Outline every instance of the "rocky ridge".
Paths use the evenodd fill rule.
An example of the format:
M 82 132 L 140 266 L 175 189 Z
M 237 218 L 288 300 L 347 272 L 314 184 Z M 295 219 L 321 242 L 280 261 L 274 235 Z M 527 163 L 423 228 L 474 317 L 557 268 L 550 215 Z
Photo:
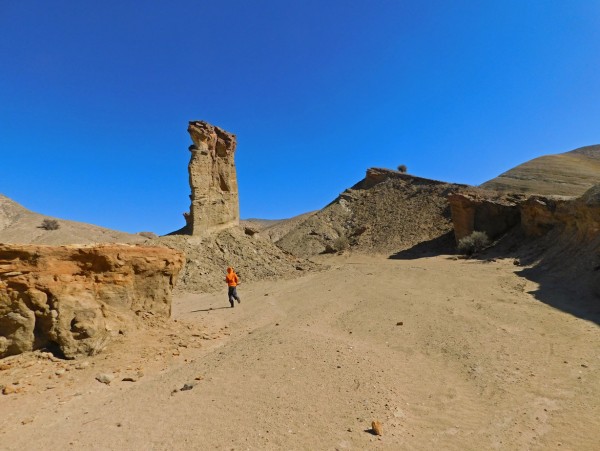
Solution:
M 452 231 L 449 205 L 447 199 L 448 194 L 465 186 L 417 177 L 392 170 L 376 168 L 367 169 L 366 178 L 342 193 L 338 198 L 321 210 L 315 213 L 277 241 L 277 245 L 291 253 L 305 257 L 333 251 L 346 244 L 354 251 L 366 253 L 390 254 L 411 248 L 421 243 L 439 239 Z

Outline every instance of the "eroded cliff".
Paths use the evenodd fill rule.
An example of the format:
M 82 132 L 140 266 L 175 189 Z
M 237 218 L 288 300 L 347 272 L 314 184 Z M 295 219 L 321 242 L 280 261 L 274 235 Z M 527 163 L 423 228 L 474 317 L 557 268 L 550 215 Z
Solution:
M 95 354 L 104 348 L 112 336 L 131 327 L 136 314 L 148 314 L 169 317 L 171 309 L 171 292 L 184 261 L 182 253 L 163 247 L 147 247 L 120 245 L 74 246 L 7 245 L 0 246 L 0 357 L 16 354 L 44 347 L 56 347 L 68 358 Z

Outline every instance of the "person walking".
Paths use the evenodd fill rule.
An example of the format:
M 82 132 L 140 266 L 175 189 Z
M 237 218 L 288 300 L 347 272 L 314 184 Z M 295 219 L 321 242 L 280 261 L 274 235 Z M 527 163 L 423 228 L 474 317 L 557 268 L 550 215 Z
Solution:
M 239 278 L 232 267 L 227 267 L 227 274 L 225 278 L 225 282 L 227 283 L 228 287 L 228 298 L 232 309 L 235 305 L 234 300 L 237 300 L 238 304 L 240 304 L 241 300 L 237 293 L 237 286 L 239 283 Z

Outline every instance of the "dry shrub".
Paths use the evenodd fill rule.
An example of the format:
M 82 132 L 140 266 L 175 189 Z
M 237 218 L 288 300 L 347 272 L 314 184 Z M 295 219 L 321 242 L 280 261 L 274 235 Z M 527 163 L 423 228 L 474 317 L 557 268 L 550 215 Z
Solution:
M 402 164 L 397 167 L 397 170 L 402 173 L 406 173 L 407 171 L 407 166 L 403 164 Z
M 144 232 L 138 232 L 138 235 L 141 236 L 145 238 L 152 239 L 158 238 L 158 235 L 152 232 L 142 231 Z
M 479 231 L 474 231 L 471 235 L 464 237 L 458 241 L 458 251 L 463 254 L 467 255 L 471 255 L 484 249 L 489 246 L 490 240 L 488 236 L 485 232 Z
M 44 219 L 40 227 L 43 229 L 48 230 L 56 230 L 60 228 L 60 225 L 57 220 L 48 219 Z
M 339 237 L 335 239 L 332 246 L 335 251 L 340 252 L 344 251 L 345 250 L 349 247 L 349 242 L 347 237 L 343 235 L 340 235 Z

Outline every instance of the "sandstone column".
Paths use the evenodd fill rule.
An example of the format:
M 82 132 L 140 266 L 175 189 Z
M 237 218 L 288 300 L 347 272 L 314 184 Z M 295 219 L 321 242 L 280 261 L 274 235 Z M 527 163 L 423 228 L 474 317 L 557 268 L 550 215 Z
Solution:
M 188 148 L 192 153 L 188 169 L 191 192 L 191 204 L 189 214 L 185 215 L 188 229 L 192 235 L 201 235 L 239 225 L 239 202 L 236 172 L 234 161 L 234 155 L 236 147 L 236 136 L 203 121 L 190 121 L 188 128 L 193 144 Z

